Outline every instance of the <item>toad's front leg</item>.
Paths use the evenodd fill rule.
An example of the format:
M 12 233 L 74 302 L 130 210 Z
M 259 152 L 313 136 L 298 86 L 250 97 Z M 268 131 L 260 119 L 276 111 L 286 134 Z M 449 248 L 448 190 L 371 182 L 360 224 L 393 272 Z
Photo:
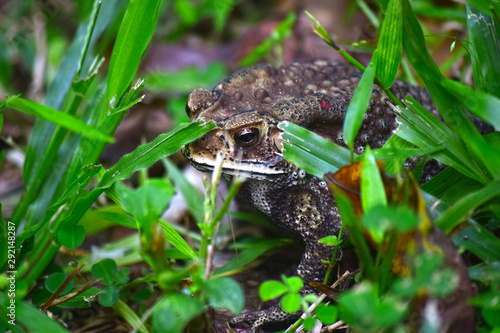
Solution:
M 328 266 L 327 262 L 332 258 L 333 247 L 324 245 L 318 241 L 321 237 L 337 233 L 340 224 L 338 220 L 332 221 L 332 217 L 327 215 L 318 208 L 317 201 L 314 197 L 308 194 L 303 194 L 298 201 L 290 200 L 288 202 L 290 209 L 286 210 L 287 207 L 281 207 L 288 212 L 286 221 L 282 221 L 281 226 L 292 231 L 301 238 L 305 245 L 305 250 L 298 267 L 295 275 L 300 277 L 304 282 L 304 288 L 300 291 L 303 295 L 315 292 L 313 288 L 309 286 L 309 282 L 323 282 L 324 277 Z M 241 327 L 243 322 L 251 326 L 251 332 L 257 332 L 258 330 L 269 331 L 274 331 L 286 329 L 292 323 L 299 318 L 300 314 L 299 312 L 291 314 L 284 311 L 279 304 L 270 308 L 242 315 L 235 318 L 231 321 L 231 325 L 235 327 Z M 275 216 L 271 216 L 275 222 L 281 218 L 278 211 Z M 275 196 L 276 201 L 280 201 L 279 197 Z M 286 200 L 281 200 L 281 202 L 286 202 Z M 335 219 L 338 214 L 334 214 Z
M 286 329 L 291 324 L 297 320 L 301 314 L 300 312 L 292 313 L 287 313 L 281 307 L 279 303 L 269 308 L 242 315 L 234 318 L 230 323 L 232 327 L 243 327 L 244 323 L 251 327 L 251 332 L 257 332 L 261 330 L 265 332 L 272 332 Z M 323 263 L 321 259 L 330 257 L 332 247 L 327 247 L 320 243 L 315 243 L 311 241 L 309 247 L 306 243 L 306 250 L 303 255 L 295 275 L 301 277 L 304 282 L 304 287 L 300 293 L 304 295 L 314 293 L 314 289 L 307 284 L 313 281 L 318 282 L 322 282 L 328 265 Z

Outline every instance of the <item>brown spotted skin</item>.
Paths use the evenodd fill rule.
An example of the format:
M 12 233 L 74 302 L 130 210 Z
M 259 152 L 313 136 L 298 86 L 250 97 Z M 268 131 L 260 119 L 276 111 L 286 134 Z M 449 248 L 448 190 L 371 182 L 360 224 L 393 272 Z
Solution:
M 280 121 L 286 120 L 304 127 L 343 146 L 342 126 L 345 113 L 361 75 L 355 68 L 339 64 L 330 64 L 318 61 L 312 64 L 295 64 L 277 69 L 269 65 L 258 65 L 233 74 L 211 91 L 199 89 L 191 93 L 187 105 L 187 111 L 192 120 L 201 119 L 212 120 L 217 124 L 217 128 L 184 148 L 183 153 L 195 167 L 203 171 L 211 171 L 218 153 L 223 154 L 223 172 L 230 176 L 240 171 L 251 174 L 238 195 L 240 200 L 251 204 L 270 218 L 274 223 L 305 243 L 305 251 L 295 274 L 304 279 L 306 286 L 312 281 L 322 282 L 327 266 L 321 260 L 330 261 L 333 249 L 320 244 L 317 239 L 330 235 L 338 235 L 340 227 L 340 216 L 335 202 L 323 181 L 299 169 L 283 158 L 281 132 L 277 126 Z M 362 153 L 368 144 L 372 149 L 381 147 L 398 127 L 392 108 L 387 103 L 388 99 L 380 88 L 374 85 L 369 109 L 355 143 L 355 153 Z M 232 325 L 250 324 L 252 332 L 284 329 L 292 322 L 298 318 L 298 314 L 285 314 L 278 305 L 269 309 L 243 315 L 232 320 Z M 410 95 L 434 111 L 434 107 L 426 91 L 397 81 L 392 88 L 393 93 L 400 98 Z M 304 292 L 314 292 L 305 286 Z

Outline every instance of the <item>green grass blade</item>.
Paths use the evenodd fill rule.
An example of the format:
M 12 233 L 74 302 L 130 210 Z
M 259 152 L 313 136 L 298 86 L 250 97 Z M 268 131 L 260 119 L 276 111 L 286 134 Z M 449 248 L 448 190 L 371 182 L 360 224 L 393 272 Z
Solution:
M 254 50 L 239 62 L 242 67 L 247 67 L 253 65 L 260 59 L 264 58 L 271 50 L 274 46 L 280 43 L 287 37 L 291 34 L 292 28 L 294 23 L 296 19 L 296 15 L 294 13 L 290 13 L 283 21 L 279 23 L 276 27 L 271 33 L 270 37 L 268 38 L 254 49 Z
M 471 136 L 480 137 L 480 134 L 472 122 L 463 110 L 459 107 L 459 103 L 454 97 L 441 87 L 440 83 L 444 78 L 429 53 L 426 46 L 423 32 L 419 23 L 412 10 L 408 0 L 403 0 L 403 26 L 405 37 L 403 40 L 404 49 L 411 64 L 424 81 L 429 92 L 438 110 L 453 132 L 462 138 Z
M 278 126 L 285 131 L 282 138 L 290 143 L 284 142 L 284 157 L 293 162 L 299 167 L 316 176 L 322 178 L 325 173 L 334 172 L 351 162 L 351 152 L 347 149 L 331 142 L 310 131 L 292 123 L 285 121 Z M 319 146 L 323 149 L 318 149 Z
M 227 21 L 228 17 L 232 10 L 237 0 L 213 0 L 212 3 L 214 11 L 215 23 L 215 28 L 217 32 L 221 33 Z
M 49 87 L 44 101 L 44 105 L 58 110 L 62 109 L 65 101 L 70 91 L 72 83 L 79 68 L 83 56 L 86 43 L 91 33 L 91 28 L 94 24 L 93 20 L 98 9 L 98 7 L 95 1 L 93 10 L 89 17 L 78 28 L 73 41 L 62 59 L 59 69 Z M 26 159 L 23 171 L 23 179 L 27 188 L 30 185 L 36 172 L 37 165 L 44 157 L 54 131 L 56 127 L 53 123 L 38 119 L 31 133 L 26 151 Z
M 157 161 L 173 153 L 186 144 L 198 138 L 211 130 L 216 126 L 212 123 L 196 122 L 194 123 L 182 124 L 176 129 L 168 133 L 159 135 L 156 139 L 149 143 L 140 146 L 131 153 L 126 155 L 114 166 L 108 170 L 99 183 L 99 187 L 104 188 L 109 187 L 114 181 L 126 179 L 131 176 L 137 170 L 149 167 Z
M 148 333 L 148 330 L 142 321 L 138 316 L 136 312 L 129 307 L 126 303 L 119 299 L 112 307 L 117 313 L 120 316 L 135 330 L 142 333 Z
M 500 180 L 497 180 L 477 191 L 472 192 L 461 198 L 455 205 L 450 208 L 434 222 L 438 226 L 446 232 L 450 232 L 455 227 L 464 221 L 467 217 L 469 213 L 482 204 L 500 194 Z
M 192 141 L 209 131 L 216 126 L 212 123 L 197 122 L 197 123 L 184 124 L 172 132 L 159 135 L 154 141 L 140 146 L 131 153 L 126 155 L 114 166 L 107 171 L 103 176 L 97 187 L 89 193 L 83 196 L 79 197 L 75 204 L 73 211 L 58 224 L 55 228 L 65 227 L 66 228 L 76 225 L 94 202 L 104 191 L 116 181 L 125 179 L 129 177 L 135 172 L 140 169 L 148 168 L 158 160 L 171 154 L 187 143 Z
M 354 141 L 362 124 L 363 118 L 367 110 L 370 101 L 371 93 L 375 77 L 375 73 L 377 65 L 377 52 L 375 52 L 369 65 L 363 74 L 350 102 L 345 118 L 343 127 L 344 139 L 347 145 L 353 150 Z
M 16 320 L 20 322 L 27 332 L 40 332 L 63 333 L 68 333 L 69 331 L 64 328 L 56 321 L 50 318 L 44 313 L 37 308 L 26 302 L 22 301 L 16 301 Z
M 168 159 L 162 159 L 163 162 L 167 170 L 169 176 L 172 181 L 180 191 L 190 211 L 194 217 L 197 223 L 203 223 L 203 205 L 199 204 L 204 201 L 203 195 L 192 185 L 180 171 L 173 162 Z
M 253 261 L 265 253 L 268 253 L 278 248 L 289 244 L 290 243 L 284 240 L 272 239 L 270 240 L 265 240 L 259 241 L 255 244 L 253 244 L 249 247 L 240 252 L 237 256 L 230 260 L 222 267 L 218 269 L 213 273 L 212 278 L 216 278 L 220 277 L 234 274 L 243 270 L 245 266 Z
M 427 182 L 421 186 L 421 190 L 431 194 L 445 204 L 450 205 L 469 193 L 479 190 L 484 186 L 481 183 L 477 181 L 465 176 L 452 167 L 449 167 L 444 170 Z
M 500 260 L 500 239 L 493 234 L 488 229 L 473 221 L 469 221 L 470 226 L 453 236 L 452 241 L 459 247 L 469 251 L 483 260 L 487 263 Z
M 87 42 L 91 38 L 92 32 L 92 28 L 95 24 L 96 16 L 99 9 L 99 1 L 93 1 L 94 5 L 93 9 L 89 16 L 84 23 L 79 26 L 72 43 L 65 54 L 62 60 L 58 70 L 48 90 L 43 104 L 56 109 L 62 109 L 65 100 L 71 88 L 72 83 L 79 69 L 83 59 Z M 98 35 L 93 38 L 98 38 Z
M 390 0 L 387 10 L 385 18 L 383 22 L 377 49 L 379 60 L 377 65 L 376 76 L 385 87 L 389 87 L 394 83 L 401 59 L 402 35 L 402 17 L 401 0 Z
M 79 133 L 85 136 L 107 142 L 114 142 L 114 138 L 104 134 L 94 127 L 88 125 L 79 119 L 68 114 L 38 103 L 15 96 L 7 99 L 6 104 L 7 106 L 48 121 L 74 132 Z
M 146 49 L 153 34 L 158 16 L 161 0 L 131 0 L 128 7 L 120 27 L 110 60 L 109 70 L 107 80 L 107 97 L 109 102 L 112 102 L 112 106 L 115 106 L 117 102 L 126 91 L 132 82 L 139 65 L 140 60 Z
M 402 0 L 403 24 L 403 30 L 405 37 L 403 40 L 403 46 L 410 62 L 418 73 L 424 80 L 439 81 L 442 77 L 441 73 L 427 50 L 423 32 L 419 23 L 413 12 L 410 4 L 408 0 Z
M 185 240 L 180 236 L 178 232 L 173 229 L 167 222 L 160 220 L 159 219 L 158 223 L 162 229 L 168 242 L 169 242 L 176 248 L 181 252 L 187 256 L 192 259 L 198 259 L 198 257 Z
M 471 56 L 472 67 L 474 76 L 474 80 L 477 90 L 486 91 L 500 99 L 500 86 L 497 81 L 500 76 L 500 31 L 499 22 L 489 15 L 475 8 L 471 3 L 477 5 L 477 1 L 471 1 L 467 3 L 467 27 L 468 39 L 470 43 L 469 48 L 469 52 Z M 497 15 L 499 14 L 500 6 L 491 0 L 486 8 L 489 12 L 489 5 L 497 5 Z M 485 7 L 480 9 L 484 11 Z
M 407 102 L 418 117 L 408 112 L 403 115 L 408 120 L 403 120 L 403 125 L 398 133 L 402 138 L 423 148 L 428 145 L 433 146 L 442 146 L 446 149 L 433 156 L 446 165 L 451 165 L 467 176 L 487 184 L 488 179 L 477 167 L 468 149 L 460 139 L 447 127 L 424 108 L 412 97 L 407 97 Z M 409 121 L 409 126 L 404 122 Z
M 498 128 L 500 128 L 500 99 L 492 95 L 479 90 L 475 90 L 458 82 L 450 80 L 442 80 L 442 85 L 446 90 L 455 96 L 458 100 L 462 101 L 465 108 L 473 115 L 489 123 Z
M 361 201 L 363 209 L 366 212 L 375 207 L 380 206 L 387 206 L 387 199 L 384 186 L 380 172 L 374 156 L 371 152 L 371 150 L 368 146 L 364 155 L 364 159 L 362 168 L 361 191 Z
M 467 2 L 468 6 L 472 7 L 471 5 L 475 6 L 477 8 L 476 13 L 478 9 L 489 16 L 494 15 L 496 12 L 497 16 L 500 12 L 500 5 L 497 1 L 487 0 L 468 0 Z
M 100 170 L 100 166 L 92 166 L 84 169 L 81 176 L 76 179 L 58 199 L 54 204 L 49 207 L 46 211 L 43 219 L 36 224 L 27 229 L 18 235 L 17 239 L 19 246 L 26 239 L 35 235 L 39 229 L 46 225 L 53 217 L 61 206 L 66 205 L 80 197 L 85 196 L 85 189 Z

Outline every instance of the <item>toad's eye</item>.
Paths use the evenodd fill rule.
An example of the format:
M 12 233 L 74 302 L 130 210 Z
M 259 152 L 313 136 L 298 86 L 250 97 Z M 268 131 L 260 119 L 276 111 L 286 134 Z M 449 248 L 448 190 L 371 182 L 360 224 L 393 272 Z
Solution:
M 185 109 L 187 116 L 191 117 L 191 108 L 189 106 L 189 102 L 186 102 Z
M 258 143 L 259 139 L 260 132 L 258 128 L 245 128 L 238 131 L 233 135 L 234 141 L 238 146 L 246 148 L 251 147 Z

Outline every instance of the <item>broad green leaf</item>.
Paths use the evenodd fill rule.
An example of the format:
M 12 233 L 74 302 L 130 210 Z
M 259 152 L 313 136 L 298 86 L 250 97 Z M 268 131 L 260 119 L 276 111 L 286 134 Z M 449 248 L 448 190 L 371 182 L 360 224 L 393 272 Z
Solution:
M 461 101 L 466 109 L 475 116 L 489 123 L 498 128 L 500 127 L 500 99 L 494 96 L 479 90 L 475 90 L 458 82 L 450 80 L 443 80 L 441 83 L 444 88 L 454 95 L 457 99 Z
M 383 298 L 378 296 L 377 286 L 367 281 L 363 281 L 354 288 L 340 296 L 339 301 L 340 319 L 349 324 L 356 330 L 363 331 L 368 330 L 385 331 L 403 319 L 407 312 L 407 303 L 397 298 L 386 295 Z
M 492 290 L 492 291 L 485 292 L 469 299 L 467 302 L 468 303 L 476 307 L 485 309 L 489 309 L 493 310 L 500 311 L 500 302 L 499 304 L 498 300 L 500 297 L 500 291 L 496 290 Z M 495 330 L 491 330 L 492 333 L 496 333 Z
M 482 188 L 482 184 L 470 178 L 465 176 L 453 168 L 449 167 L 444 170 L 430 180 L 421 186 L 421 190 L 431 194 L 446 204 L 450 205 L 452 204 L 469 193 L 476 191 Z
M 408 57 L 408 59 L 415 69 L 424 80 L 429 80 L 439 82 L 442 76 L 427 49 L 423 32 L 417 19 L 411 8 L 411 6 L 408 0 L 402 0 L 403 30 L 403 35 L 405 36 L 402 40 L 404 49 Z
M 115 282 L 116 277 L 117 273 L 117 266 L 115 261 L 111 259 L 104 259 L 93 265 L 91 270 L 92 276 L 96 279 L 103 279 L 102 284 L 106 285 L 110 285 Z
M 83 242 L 85 238 L 85 228 L 82 226 L 77 225 L 77 226 L 67 228 L 63 228 L 58 232 L 57 237 L 58 241 L 64 246 L 70 249 L 75 249 L 79 247 Z
M 190 212 L 192 213 L 197 223 L 203 223 L 203 205 L 199 204 L 204 201 L 203 195 L 190 183 L 170 159 L 163 159 L 164 164 L 166 168 L 170 178 L 179 189 L 183 197 L 186 202 Z
M 468 300 L 468 303 L 476 307 L 490 309 L 499 311 L 500 309 L 500 304 L 498 300 L 499 300 L 500 296 L 500 291 L 496 290 L 492 290 L 494 291 L 485 292 L 479 295 Z
M 232 274 L 236 273 L 242 270 L 242 268 L 256 259 L 260 256 L 265 253 L 269 253 L 276 248 L 284 246 L 288 243 L 284 241 L 272 239 L 273 240 L 268 240 L 260 241 L 254 244 L 240 252 L 236 257 L 230 260 L 222 267 L 216 270 L 215 271 L 212 276 L 215 277 Z
M 110 60 L 109 70 L 107 80 L 107 98 L 112 107 L 116 105 L 118 101 L 130 86 L 137 70 L 141 59 L 146 49 L 153 34 L 156 23 L 161 2 L 160 0 L 131 0 L 129 4 L 119 30 Z
M 468 268 L 468 272 L 470 279 L 479 281 L 485 283 L 489 281 L 498 282 L 500 281 L 500 261 L 494 261 L 486 263 L 483 262 L 474 266 Z
M 10 107 L 34 116 L 47 120 L 74 132 L 82 134 L 82 135 L 107 142 L 114 142 L 113 138 L 100 132 L 100 131 L 95 128 L 88 125 L 83 121 L 68 114 L 38 103 L 15 96 L 6 100 L 6 106 Z
M 128 282 L 129 280 L 128 274 L 130 273 L 130 268 L 128 267 L 123 267 L 117 272 L 116 279 L 116 283 L 119 284 L 124 284 Z
M 500 327 L 500 309 L 496 309 L 484 308 L 483 307 L 482 312 L 483 317 L 486 321 L 491 327 L 495 327 L 497 331 Z
M 436 3 L 424 1 L 418 1 L 412 3 L 413 11 L 418 16 L 441 19 L 446 20 L 452 21 L 456 21 L 462 23 L 466 21 L 466 14 L 463 10 L 463 7 L 459 6 L 449 7 L 451 6 L 437 6 Z
M 81 273 L 86 273 L 91 272 L 91 269 L 95 263 L 99 262 L 103 258 L 113 259 L 119 267 L 136 264 L 145 261 L 141 254 L 141 245 L 140 236 L 138 233 L 134 233 L 128 237 L 124 237 L 118 241 L 110 242 L 98 249 L 94 248 L 92 252 L 82 258 L 82 262 L 87 262 L 88 264 L 81 269 Z
M 279 128 L 285 131 L 283 135 L 283 139 L 289 142 L 284 142 L 284 157 L 293 162 L 299 167 L 316 176 L 322 178 L 325 173 L 334 172 L 351 162 L 351 152 L 347 149 L 331 142 L 308 130 L 286 121 L 279 124 Z M 317 149 L 321 147 L 324 149 Z
M 118 301 L 119 297 L 119 288 L 116 286 L 108 286 L 103 289 L 103 290 L 99 295 L 98 301 L 101 306 L 106 307 L 110 307 L 112 306 Z
M 385 235 L 388 230 L 395 230 L 399 232 L 407 232 L 416 228 L 419 220 L 415 213 L 409 208 L 405 206 L 386 206 L 378 205 L 365 212 L 362 217 L 362 223 L 364 226 L 370 233 L 374 241 L 380 244 L 383 240 Z
M 486 228 L 475 222 L 469 221 L 470 226 L 461 231 L 452 237 L 453 242 L 459 247 L 469 251 L 483 260 L 487 264 L 494 261 L 500 261 L 500 240 Z
M 471 5 L 475 6 L 477 9 L 474 11 L 479 13 L 482 11 L 483 16 L 485 14 L 489 16 L 498 15 L 499 12 L 500 14 L 500 4 L 497 3 L 499 2 L 488 0 L 468 0 L 467 5 L 472 7 Z
M 78 224 L 84 227 L 87 235 L 91 235 L 97 233 L 114 225 L 119 225 L 128 228 L 137 229 L 137 225 L 134 218 L 129 214 L 125 212 L 122 208 L 116 205 L 110 205 L 108 206 L 94 210 L 88 210 L 82 218 Z
M 61 272 L 57 272 L 50 275 L 49 275 L 45 281 L 45 288 L 52 294 L 56 292 L 57 290 L 63 283 L 66 280 L 67 276 L 66 274 Z M 75 283 L 76 282 L 72 279 L 59 295 L 60 296 L 66 295 L 66 294 L 70 292 L 73 287 Z
M 40 332 L 63 333 L 69 333 L 69 331 L 60 326 L 57 321 L 50 318 L 43 312 L 36 308 L 26 302 L 20 300 L 16 302 L 16 322 L 22 322 L 23 327 L 28 332 Z M 3 301 L 2 304 L 6 304 Z
M 240 314 L 244 307 L 245 299 L 244 294 L 239 284 L 234 279 L 226 277 L 216 279 L 212 279 L 205 282 L 204 289 L 210 305 L 211 306 L 216 309 L 227 309 L 234 315 Z
M 69 299 L 63 303 L 58 305 L 58 307 L 67 308 L 88 308 L 91 306 L 91 302 L 95 301 L 95 297 L 102 291 L 95 287 L 91 287 L 85 291 Z M 73 288 L 73 292 L 76 288 Z
M 288 293 L 282 298 L 280 303 L 283 309 L 284 310 L 289 313 L 294 313 L 300 310 L 301 304 L 301 296 L 297 293 Z
M 361 193 L 361 202 L 364 211 L 368 211 L 377 206 L 387 206 L 387 199 L 379 168 L 373 155 L 368 146 L 362 166 Z
M 334 235 L 330 235 L 332 236 L 327 236 L 320 239 L 318 241 L 326 245 L 331 246 L 336 246 L 341 244 L 343 240 L 339 239 L 338 238 L 338 237 Z
M 485 137 L 478 138 L 474 137 L 470 137 L 467 143 L 468 147 L 475 157 L 477 157 L 478 167 L 485 177 L 496 179 L 500 176 L 500 146 L 491 144 L 487 142 Z M 499 134 L 497 133 L 490 133 L 493 134 Z
M 152 320 L 152 324 L 153 332 L 158 332 L 181 333 L 183 328 L 190 320 L 204 311 L 205 307 L 202 301 L 194 297 L 179 293 L 172 293 L 174 294 L 167 295 L 163 298 L 154 306 Z
M 407 298 L 411 298 L 417 296 L 422 293 L 426 293 L 439 297 L 446 296 L 453 292 L 458 282 L 457 272 L 453 269 L 449 267 L 443 267 L 443 253 L 434 252 L 423 252 L 417 254 L 414 260 L 414 276 L 406 276 L 399 279 L 392 285 L 392 291 L 397 295 L 403 296 Z
M 487 201 L 496 196 L 500 195 L 500 180 L 496 180 L 483 188 L 474 192 L 472 192 L 463 197 L 435 221 L 435 224 L 447 233 L 448 233 L 455 227 L 465 221 L 470 213 L 475 209 Z
M 407 102 L 415 113 L 406 112 L 400 120 L 402 122 L 396 134 L 405 140 L 414 144 L 422 148 L 429 147 L 444 147 L 445 149 L 434 154 L 432 157 L 447 165 L 451 165 L 466 176 L 482 182 L 487 182 L 488 180 L 483 173 L 478 171 L 477 166 L 474 162 L 467 148 L 455 133 L 454 133 L 414 99 L 408 96 Z
M 377 66 L 377 50 L 373 55 L 370 63 L 366 69 L 355 90 L 346 113 L 345 116 L 343 128 L 344 140 L 351 149 L 354 149 L 354 141 L 361 127 L 363 119 L 369 105 L 372 90 L 375 77 L 375 73 Z M 396 1 L 398 0 L 391 0 Z
M 303 322 L 303 325 L 304 329 L 308 331 L 308 332 L 313 330 L 318 321 L 316 318 L 312 317 L 306 317 Z
M 128 187 L 119 182 L 116 183 L 116 192 L 119 199 L 122 204 L 124 209 L 131 213 L 139 223 L 157 221 L 166 208 L 170 200 L 174 193 L 174 189 L 171 183 L 166 179 L 152 178 L 135 190 Z
M 288 288 L 283 283 L 276 281 L 265 281 L 260 285 L 259 290 L 259 294 L 261 298 L 263 301 L 267 301 L 278 297 L 282 295 L 288 291 Z
M 174 247 L 190 258 L 193 259 L 198 259 L 198 257 L 186 241 L 180 236 L 178 232 L 173 229 L 167 222 L 160 220 L 159 219 L 158 223 L 163 230 L 166 240 L 171 243 Z
M 439 151 L 444 148 L 437 146 L 439 147 L 412 148 L 392 148 L 390 147 L 378 149 L 371 151 L 375 158 L 383 160 L 388 160 L 388 162 L 395 158 L 400 158 L 404 160 L 408 158 L 431 154 Z
M 162 158 L 172 154 L 186 144 L 198 138 L 215 127 L 213 123 L 196 122 L 182 124 L 171 132 L 159 135 L 156 139 L 149 143 L 140 146 L 131 153 L 126 155 L 114 166 L 108 170 L 99 183 L 99 187 L 105 188 L 110 186 L 114 181 L 126 179 L 131 176 L 137 170 L 149 167 Z
M 493 1 L 467 1 L 467 31 L 469 43 L 469 54 L 470 54 L 476 89 L 483 92 L 487 92 L 500 99 L 500 87 L 498 84 L 498 77 L 500 77 L 500 41 L 498 37 L 500 36 L 500 28 L 497 15 L 495 20 L 495 18 L 485 12 L 486 9 L 489 13 L 490 6 L 496 6 L 496 16 L 499 12 L 500 6 Z M 483 2 L 486 6 L 478 7 L 479 2 Z M 474 5 L 483 10 L 483 12 L 475 8 Z
M 315 311 L 316 317 L 325 325 L 330 325 L 337 321 L 338 313 L 338 311 L 336 307 L 331 305 L 327 305 L 323 303 L 319 303 Z
M 295 292 L 299 292 L 303 287 L 303 281 L 300 277 L 294 276 L 293 276 L 289 278 L 283 275 L 282 274 L 282 279 L 284 283 L 289 289 L 289 291 L 293 293 Z
M 377 64 L 376 75 L 384 87 L 390 87 L 394 82 L 398 70 L 401 57 L 402 37 L 402 21 L 401 0 L 390 0 L 388 6 L 381 30 L 378 43 L 377 52 L 379 60 Z

